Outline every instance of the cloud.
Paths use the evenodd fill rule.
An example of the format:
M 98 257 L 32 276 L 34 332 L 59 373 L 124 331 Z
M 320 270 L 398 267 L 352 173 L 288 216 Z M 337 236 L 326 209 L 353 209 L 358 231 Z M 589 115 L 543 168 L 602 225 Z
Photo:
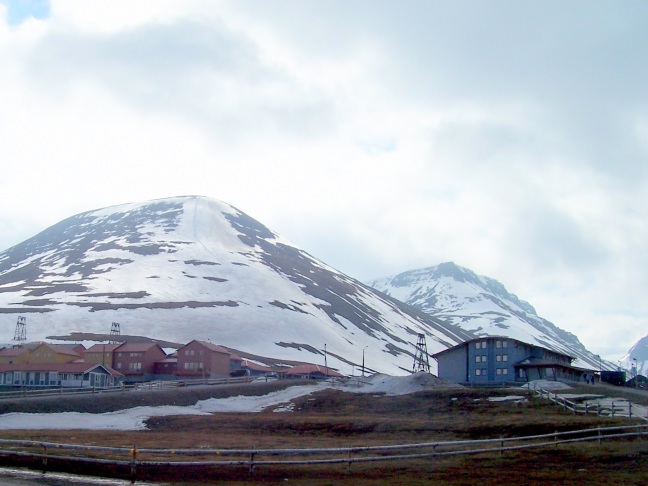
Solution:
M 581 336 L 588 347 L 600 346 L 607 315 L 623 323 L 625 350 L 645 332 L 646 256 L 646 165 L 648 124 L 645 25 L 648 7 L 638 3 L 611 6 L 606 2 L 522 4 L 515 2 L 408 2 L 406 6 L 389 1 L 325 2 L 172 1 L 52 1 L 49 16 L 10 26 L 0 22 L 0 154 L 4 160 L 0 204 L 13 210 L 0 213 L 5 248 L 74 213 L 114 204 L 184 194 L 203 194 L 230 202 L 341 271 L 364 280 L 451 260 L 497 279 L 555 323 Z

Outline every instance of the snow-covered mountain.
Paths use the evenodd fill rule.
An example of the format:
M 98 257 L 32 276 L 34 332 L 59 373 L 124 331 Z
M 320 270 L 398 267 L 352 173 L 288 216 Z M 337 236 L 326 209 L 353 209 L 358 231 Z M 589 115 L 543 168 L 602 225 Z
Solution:
M 644 376 L 648 375 L 648 334 L 631 347 L 626 356 L 624 356 L 620 362 L 621 367 L 632 373 L 634 367 L 636 364 L 637 373 Z M 628 374 L 628 379 L 632 378 L 634 374 Z
M 123 334 L 141 335 L 182 344 L 199 338 L 258 355 L 323 364 L 326 356 L 327 364 L 348 375 L 360 364 L 364 353 L 366 368 L 398 375 L 412 369 L 418 333 L 425 334 L 429 352 L 434 353 L 471 337 L 470 333 L 455 325 L 442 322 L 400 302 L 383 295 L 319 261 L 232 206 L 213 199 L 189 196 L 116 206 L 82 213 L 64 220 L 20 244 L 0 253 L 0 294 L 1 342 L 12 339 L 18 315 L 27 317 L 27 339 L 32 340 L 76 332 L 109 333 L 113 321 L 119 323 Z
M 587 350 L 575 335 L 559 328 L 552 323 L 538 316 L 534 308 L 528 303 L 509 293 L 501 283 L 491 278 L 477 275 L 468 269 L 450 262 L 427 268 L 409 271 L 394 276 L 377 279 L 367 284 L 389 296 L 400 300 L 438 319 L 455 324 L 470 332 L 481 336 L 492 335 L 506 336 L 526 342 L 532 343 L 567 354 L 576 358 L 574 365 L 598 369 L 601 364 L 604 369 L 614 369 L 613 364 L 605 361 L 600 362 L 600 358 Z

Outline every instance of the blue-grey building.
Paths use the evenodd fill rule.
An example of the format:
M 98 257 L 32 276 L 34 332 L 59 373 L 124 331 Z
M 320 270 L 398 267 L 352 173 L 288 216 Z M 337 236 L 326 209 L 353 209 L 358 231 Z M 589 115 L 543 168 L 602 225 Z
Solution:
M 470 340 L 432 355 L 438 361 L 438 376 L 443 379 L 459 383 L 472 384 L 482 384 L 512 382 L 524 382 L 541 379 L 564 381 L 583 381 L 594 378 L 594 371 L 572 366 L 573 357 L 543 347 L 502 336 L 490 336 Z

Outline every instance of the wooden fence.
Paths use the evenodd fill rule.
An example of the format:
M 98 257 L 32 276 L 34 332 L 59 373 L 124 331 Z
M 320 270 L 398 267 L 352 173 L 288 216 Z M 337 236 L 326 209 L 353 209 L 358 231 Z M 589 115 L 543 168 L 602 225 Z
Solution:
M 537 395 L 548 400 L 561 407 L 566 411 L 571 411 L 574 415 L 581 413 L 586 415 L 591 414 L 595 414 L 599 416 L 622 417 L 626 417 L 629 419 L 636 418 L 648 420 L 648 416 L 634 412 L 635 408 L 631 401 L 626 399 L 606 399 L 586 400 L 579 402 L 568 398 L 535 385 L 528 389 Z
M 0 392 L 0 400 L 10 400 L 54 396 L 73 396 L 93 394 L 114 393 L 121 393 L 133 391 L 149 391 L 171 389 L 182 387 L 205 385 L 218 385 L 248 383 L 255 379 L 245 375 L 245 377 L 232 377 L 213 379 L 201 379 L 160 381 L 139 383 L 121 386 L 103 387 L 92 387 L 70 388 L 65 387 L 51 388 L 26 388 Z
M 344 464 L 350 469 L 352 464 L 364 462 L 397 461 L 454 455 L 476 454 L 511 451 L 533 448 L 556 447 L 560 444 L 593 441 L 600 443 L 604 440 L 648 436 L 648 425 L 629 425 L 603 428 L 587 429 L 531 436 L 461 441 L 446 441 L 396 445 L 331 448 L 285 449 L 165 449 L 126 447 L 107 447 L 32 441 L 0 439 L 0 456 L 26 458 L 41 460 L 43 470 L 47 469 L 49 461 L 61 460 L 81 462 L 88 465 L 99 464 L 129 468 L 131 477 L 136 477 L 138 467 L 204 467 L 246 466 L 253 473 L 257 467 L 266 466 L 323 465 Z

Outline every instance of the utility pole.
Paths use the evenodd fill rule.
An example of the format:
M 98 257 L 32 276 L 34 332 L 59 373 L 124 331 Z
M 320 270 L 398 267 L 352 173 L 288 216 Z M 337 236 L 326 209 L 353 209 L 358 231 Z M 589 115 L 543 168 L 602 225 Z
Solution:
M 362 351 L 362 377 L 366 376 L 365 375 L 365 349 L 369 346 L 365 346 Z
M 325 375 L 328 379 L 328 372 L 327 359 L 326 342 L 324 345 L 324 351 L 325 369 Z

